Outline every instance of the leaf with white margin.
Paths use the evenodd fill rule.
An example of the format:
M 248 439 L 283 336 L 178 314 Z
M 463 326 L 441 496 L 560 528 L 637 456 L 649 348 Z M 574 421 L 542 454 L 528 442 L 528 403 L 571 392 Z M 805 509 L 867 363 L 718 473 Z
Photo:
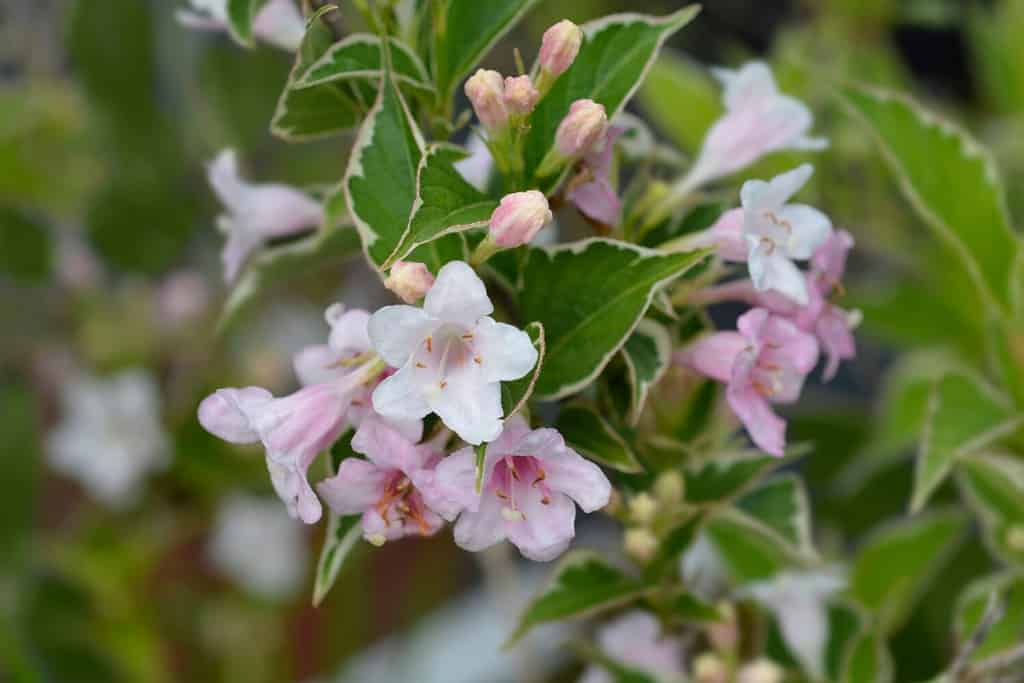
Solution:
M 736 496 L 748 489 L 768 471 L 780 463 L 778 458 L 766 455 L 759 451 L 749 450 L 728 454 L 719 454 L 703 462 L 688 465 L 684 470 L 685 494 L 687 503 L 695 505 L 708 504 L 716 504 Z
M 292 86 L 296 89 L 304 89 L 345 80 L 356 79 L 379 81 L 383 73 L 380 45 L 380 38 L 372 34 L 356 33 L 334 44 L 320 57 L 308 67 Z M 389 38 L 395 82 L 421 90 L 430 91 L 433 87 L 423 64 L 417 55 L 405 44 L 394 38 Z
M 541 624 L 560 620 L 581 618 L 620 606 L 638 597 L 651 587 L 640 579 L 629 576 L 593 552 L 579 550 L 568 553 L 555 568 L 550 582 L 529 603 L 521 615 L 516 629 L 506 642 L 506 648 L 514 643 L 534 627 Z
M 933 386 L 929 400 L 920 449 L 916 462 L 913 493 L 910 506 L 911 512 L 918 512 L 951 471 L 957 459 L 987 446 L 1001 437 L 1010 434 L 1020 426 L 1023 418 L 1014 411 L 1008 400 L 980 378 L 963 373 L 950 373 L 940 378 Z
M 379 268 L 386 261 L 405 232 L 416 196 L 416 177 L 424 146 L 423 139 L 394 80 L 388 73 L 383 80 L 377 99 L 360 129 L 353 146 L 342 185 L 352 218 L 359 233 L 368 262 Z
M 319 606 L 335 583 L 346 559 L 355 547 L 362 534 L 361 515 L 350 515 L 342 516 L 328 509 L 328 523 L 316 570 L 312 603 L 314 607 Z M 345 437 L 336 442 L 324 460 L 328 477 L 334 476 L 343 460 L 349 457 L 359 457 L 351 448 L 351 431 Z
M 532 371 L 524 377 L 514 381 L 502 382 L 501 387 L 502 403 L 505 420 L 522 409 L 532 395 L 538 377 L 542 369 L 546 352 L 546 345 L 543 325 L 537 321 L 527 324 L 523 331 L 529 335 L 534 347 L 538 353 L 537 361 Z
M 852 643 L 843 663 L 842 683 L 891 683 L 893 676 L 893 665 L 891 655 L 884 640 L 878 636 L 865 631 Z
M 979 454 L 962 459 L 958 467 L 958 482 L 966 500 L 981 522 L 985 533 L 986 544 L 992 553 L 1006 562 L 1024 568 L 1024 463 L 1015 456 L 994 454 Z
M 643 468 L 629 444 L 625 440 L 593 407 L 582 403 L 576 403 L 562 408 L 555 426 L 571 447 L 590 459 L 601 464 L 626 473 L 642 473 Z
M 995 304 L 1003 313 L 1014 309 L 1019 241 L 1012 228 L 1005 200 L 1005 192 L 995 164 L 988 152 L 966 132 L 903 96 L 882 90 L 850 86 L 841 90 L 848 105 L 873 131 L 888 161 L 900 178 L 903 191 L 919 214 L 958 252 L 986 304 Z
M 627 377 L 630 387 L 630 404 L 627 420 L 631 425 L 636 425 L 640 418 L 650 387 L 658 382 L 671 364 L 672 341 L 668 330 L 662 325 L 650 319 L 643 319 L 623 346 L 622 354 L 627 370 Z
M 805 485 L 800 478 L 792 474 L 785 474 L 771 479 L 746 493 L 734 503 L 737 508 L 774 531 L 782 538 L 791 545 L 794 551 L 810 560 L 817 559 L 817 551 L 813 548 L 810 506 Z
M 723 562 L 729 570 L 733 580 L 739 584 L 767 580 L 788 569 L 807 566 L 806 560 L 777 532 L 761 522 L 734 508 L 727 507 L 712 516 L 704 526 L 705 534 L 718 552 Z
M 556 130 L 574 101 L 587 98 L 604 106 L 609 120 L 613 120 L 624 107 L 643 80 L 666 39 L 690 22 L 699 12 L 699 5 L 691 5 L 665 17 L 656 17 L 632 13 L 610 15 L 582 25 L 585 38 L 579 53 L 570 68 L 558 78 L 552 88 L 538 104 L 530 118 L 530 129 L 524 144 L 526 175 L 532 177 L 541 161 L 554 144 Z M 545 181 L 552 186 L 554 178 Z
M 404 259 L 416 248 L 446 235 L 486 226 L 498 203 L 468 183 L 456 169 L 454 163 L 467 155 L 461 147 L 441 143 L 428 145 L 419 163 L 416 175 L 416 193 L 406 229 L 399 238 L 392 252 L 382 265 L 382 269 L 390 267 L 395 261 Z
M 226 9 L 229 33 L 239 44 L 249 47 L 253 46 L 252 23 L 268 0 L 227 0 Z
M 1024 641 L 1024 577 L 1011 570 L 977 579 L 969 584 L 959 596 L 955 609 L 954 629 L 958 643 L 966 643 L 975 633 L 985 614 L 990 596 L 994 593 L 1002 603 L 1002 616 L 991 623 L 984 637 L 970 656 L 969 662 L 978 664 L 1007 652 Z
M 539 321 L 544 325 L 547 345 L 547 360 L 536 387 L 537 398 L 554 400 L 579 392 L 595 380 L 637 327 L 657 291 L 701 262 L 708 255 L 707 251 L 666 254 L 609 239 L 594 238 L 578 242 L 550 247 L 528 247 L 519 268 L 518 302 L 523 319 Z

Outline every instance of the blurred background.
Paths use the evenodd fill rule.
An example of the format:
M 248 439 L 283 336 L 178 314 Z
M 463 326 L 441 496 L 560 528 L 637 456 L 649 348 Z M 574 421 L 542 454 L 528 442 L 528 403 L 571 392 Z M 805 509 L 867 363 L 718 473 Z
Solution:
M 497 651 L 520 604 L 547 570 L 498 555 L 471 556 L 456 549 L 445 534 L 356 554 L 322 607 L 310 607 L 311 577 L 324 526 L 305 528 L 289 520 L 273 495 L 259 449 L 234 448 L 204 433 L 194 417 L 198 400 L 218 386 L 260 384 L 278 393 L 294 389 L 290 354 L 326 335 L 321 310 L 332 301 L 371 307 L 388 298 L 360 265 L 329 265 L 252 302 L 219 334 L 216 323 L 225 298 L 215 218 L 221 209 L 206 183 L 205 166 L 222 148 L 236 147 L 246 176 L 319 190 L 339 181 L 350 138 L 289 145 L 269 135 L 268 125 L 292 61 L 289 54 L 271 48 L 241 49 L 224 34 L 193 32 L 176 22 L 174 0 L 0 0 L 0 578 L 0 681 L 445 681 L 575 680 L 579 669 L 544 636 L 506 654 Z M 719 110 L 719 93 L 704 67 L 762 57 L 772 64 L 783 90 L 806 101 L 816 115 L 815 133 L 832 139 L 832 151 L 813 157 L 818 170 L 808 199 L 853 233 L 858 243 L 848 296 L 864 313 L 859 356 L 828 389 L 814 386 L 794 417 L 793 437 L 817 444 L 804 467 L 812 498 L 821 547 L 839 553 L 882 518 L 903 513 L 912 468 L 902 453 L 875 455 L 865 445 L 883 391 L 881 377 L 905 349 L 937 346 L 976 361 L 983 354 L 978 316 L 963 284 L 901 195 L 869 136 L 833 96 L 835 84 L 850 79 L 906 91 L 968 128 L 996 153 L 1017 219 L 1024 203 L 1024 0 L 708 0 L 699 19 L 675 37 L 632 105 L 663 141 L 692 154 Z M 898 680 L 922 680 L 938 670 L 949 653 L 948 612 L 958 587 L 987 568 L 981 549 L 967 546 L 893 643 Z M 489 57 L 490 64 L 510 70 L 514 46 L 530 61 L 545 27 L 564 17 L 581 22 L 618 10 L 664 14 L 684 4 L 662 0 L 561 0 L 542 3 Z M 606 521 L 581 527 L 581 545 L 614 545 L 618 536 Z M 796 156 L 775 155 L 746 174 L 762 178 L 792 166 Z M 850 466 L 855 457 L 876 463 L 867 469 Z

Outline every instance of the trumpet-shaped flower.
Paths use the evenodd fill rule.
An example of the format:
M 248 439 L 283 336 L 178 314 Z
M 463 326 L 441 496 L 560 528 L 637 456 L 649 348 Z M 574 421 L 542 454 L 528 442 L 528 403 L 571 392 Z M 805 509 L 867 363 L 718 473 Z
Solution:
M 798 398 L 805 378 L 817 362 L 819 348 L 815 337 L 801 330 L 791 321 L 761 308 L 754 308 L 738 319 L 738 332 L 718 332 L 699 339 L 678 353 L 677 359 L 707 376 L 727 384 L 727 399 L 731 408 L 744 425 L 756 446 L 773 455 L 782 456 L 785 445 L 785 422 L 772 411 L 771 403 L 791 403 Z
M 575 502 L 587 513 L 607 505 L 612 488 L 601 469 L 567 447 L 561 435 L 553 429 L 530 430 L 524 419 L 517 416 L 509 420 L 499 438 L 486 447 L 480 490 L 476 486 L 476 457 L 473 448 L 465 448 L 442 460 L 435 469 L 432 486 L 427 487 L 428 503 L 449 521 L 459 517 L 454 529 L 455 542 L 468 551 L 480 551 L 505 539 L 511 541 L 525 557 L 538 561 L 550 561 L 565 551 L 574 536 Z
M 373 408 L 382 415 L 394 419 L 420 419 L 432 412 L 437 413 L 445 424 L 467 442 L 475 444 L 494 440 L 501 433 L 502 413 L 500 383 L 520 378 L 530 371 L 536 363 L 537 353 L 526 333 L 512 326 L 494 321 L 489 315 L 494 310 L 482 281 L 465 262 L 454 261 L 441 268 L 422 308 L 401 305 L 384 307 L 371 316 L 368 330 L 373 347 L 384 360 L 398 371 L 380 383 L 373 393 Z
M 623 134 L 624 129 L 616 126 L 612 126 L 607 129 L 604 142 L 593 149 L 584 156 L 580 172 L 570 184 L 568 197 L 585 216 L 607 225 L 614 225 L 618 223 L 621 210 L 621 202 L 612 183 L 612 165 L 615 141 Z
M 633 669 L 654 676 L 657 680 L 672 681 L 685 678 L 683 643 L 677 638 L 664 635 L 657 619 L 651 613 L 635 610 L 624 614 L 602 627 L 598 633 L 598 641 L 602 652 L 612 659 Z M 612 683 L 615 679 L 607 671 L 593 664 L 585 672 L 579 683 Z
M 253 35 L 265 42 L 276 47 L 293 52 L 297 50 L 305 33 L 305 21 L 293 0 L 268 0 L 254 18 L 252 24 Z M 205 30 L 223 31 L 228 29 L 227 0 L 190 0 L 192 10 L 178 10 L 176 17 L 181 24 L 190 28 Z
M 208 167 L 208 177 L 210 184 L 227 210 L 217 220 L 218 228 L 228 236 L 222 254 L 226 282 L 233 282 L 251 252 L 269 239 L 290 235 L 319 226 L 323 222 L 324 213 L 320 204 L 297 189 L 281 184 L 250 184 L 239 176 L 236 156 L 233 150 L 223 150 Z
M 417 445 L 397 430 L 378 418 L 364 420 L 352 441 L 353 451 L 365 455 L 367 459 L 349 458 L 341 462 L 337 475 L 318 484 L 317 488 L 323 498 L 334 511 L 343 515 L 362 514 L 363 535 L 369 542 L 378 545 L 410 535 L 431 536 L 443 526 L 442 518 L 426 504 L 420 489 L 430 478 L 430 471 L 444 454 L 429 443 Z

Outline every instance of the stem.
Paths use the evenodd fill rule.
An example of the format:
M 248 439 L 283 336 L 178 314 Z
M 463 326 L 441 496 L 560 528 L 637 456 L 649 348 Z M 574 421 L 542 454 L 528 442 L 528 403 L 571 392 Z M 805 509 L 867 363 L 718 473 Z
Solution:
M 335 41 L 340 40 L 344 37 L 345 33 L 341 14 L 337 7 L 337 3 L 332 0 L 305 0 L 308 4 L 308 9 L 307 16 L 311 16 L 320 10 L 325 7 L 334 6 L 333 10 L 327 11 L 322 13 L 319 18 L 331 32 Z

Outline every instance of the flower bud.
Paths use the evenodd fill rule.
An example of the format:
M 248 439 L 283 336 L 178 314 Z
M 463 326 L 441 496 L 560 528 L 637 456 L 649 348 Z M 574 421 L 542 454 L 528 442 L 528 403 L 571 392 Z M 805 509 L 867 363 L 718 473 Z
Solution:
M 434 283 L 434 278 L 425 264 L 417 262 L 401 261 L 396 261 L 391 268 L 389 275 L 384 282 L 385 287 L 393 292 L 404 302 L 408 304 L 413 304 L 423 298 Z
M 568 113 L 559 126 L 556 133 L 556 145 L 561 154 L 569 158 L 581 156 L 603 142 L 608 128 L 608 120 L 604 106 L 589 99 L 582 99 L 573 102 Z
M 543 36 L 539 57 L 541 67 L 555 77 L 559 76 L 569 68 L 577 56 L 580 49 L 583 37 L 581 29 L 571 21 L 565 19 L 553 25 L 547 29 Z
M 778 665 L 771 661 L 766 659 L 759 659 L 746 665 L 739 672 L 737 678 L 737 683 L 780 683 L 783 679 L 783 671 Z
M 655 497 L 661 504 L 670 506 L 682 503 L 684 499 L 685 489 L 685 481 L 681 473 L 675 470 L 667 470 L 659 475 L 655 481 L 654 486 Z
M 710 623 L 706 630 L 707 638 L 714 649 L 721 653 L 733 653 L 739 641 L 739 632 L 737 627 L 735 610 L 732 605 L 726 602 L 717 604 L 717 610 L 722 616 L 722 620 Z
M 1019 552 L 1024 551 L 1024 525 L 1016 524 L 1009 527 L 1006 532 L 1006 543 L 1010 549 Z
M 536 190 L 522 192 L 512 193 L 505 196 L 490 218 L 490 237 L 498 246 L 506 248 L 516 247 L 528 243 L 553 218 L 545 194 Z
M 696 683 L 726 683 L 728 680 L 728 672 L 725 664 L 720 657 L 712 653 L 703 653 L 694 659 L 693 670 L 693 675 Z
M 525 117 L 532 112 L 540 98 L 540 93 L 533 84 L 528 74 L 515 77 L 507 77 L 504 82 L 504 102 L 509 115 Z
M 497 71 L 480 69 L 465 83 L 465 92 L 470 101 L 477 116 L 485 128 L 489 130 L 498 130 L 504 127 L 508 121 L 508 113 L 504 99 L 504 84 L 501 76 Z
M 642 492 L 630 499 L 628 506 L 631 520 L 636 523 L 642 525 L 649 525 L 654 519 L 658 507 L 657 503 L 651 495 L 646 492 Z
M 627 555 L 639 563 L 644 564 L 652 559 L 657 551 L 658 547 L 658 539 L 649 529 L 642 527 L 627 529 L 624 534 L 624 548 Z

